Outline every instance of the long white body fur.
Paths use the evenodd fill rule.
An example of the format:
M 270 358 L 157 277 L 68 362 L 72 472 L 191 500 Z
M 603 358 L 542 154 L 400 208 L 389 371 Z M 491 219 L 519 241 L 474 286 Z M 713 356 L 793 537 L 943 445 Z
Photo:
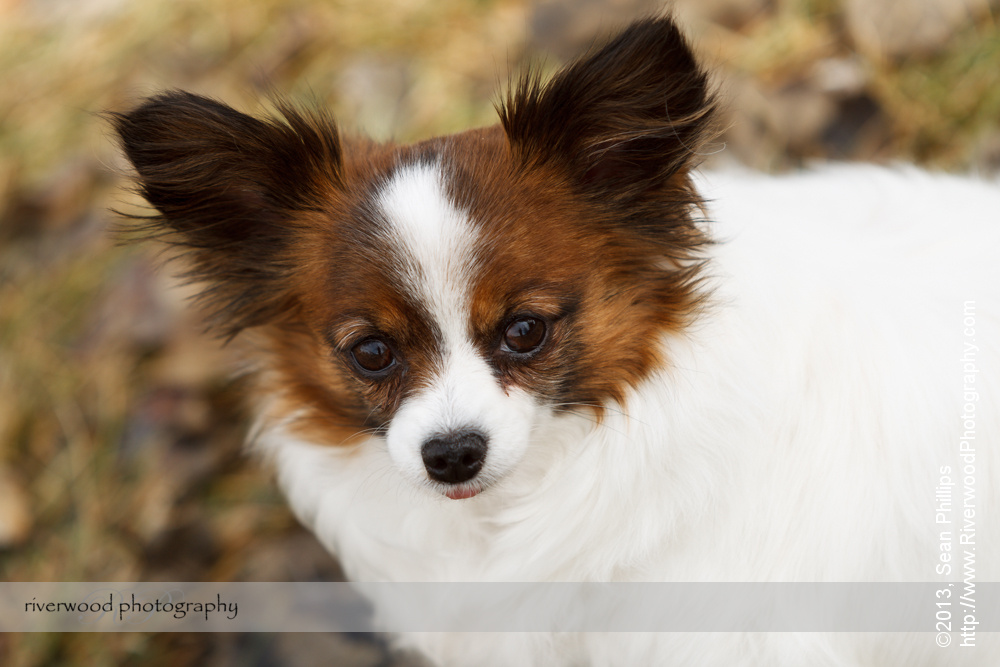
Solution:
M 716 241 L 707 270 L 712 294 L 708 309 L 685 335 L 665 339 L 667 364 L 597 424 L 585 409 L 535 422 L 524 457 L 506 478 L 475 498 L 455 502 L 400 476 L 382 438 L 339 447 L 293 440 L 273 414 L 258 442 L 277 467 L 279 479 L 297 515 L 340 560 L 350 579 L 364 581 L 936 581 L 940 539 L 933 506 L 942 466 L 960 472 L 959 444 L 970 383 L 965 362 L 974 362 L 976 575 L 981 582 L 1000 577 L 1000 198 L 1000 184 L 913 171 L 844 165 L 781 178 L 739 173 L 709 174 L 698 179 L 699 192 L 708 200 L 708 227 Z M 413 635 L 400 639 L 443 665 L 675 665 L 720 666 L 996 665 L 999 653 L 984 634 L 976 651 L 937 648 L 932 635 L 778 634 L 627 634 L 581 635 Z

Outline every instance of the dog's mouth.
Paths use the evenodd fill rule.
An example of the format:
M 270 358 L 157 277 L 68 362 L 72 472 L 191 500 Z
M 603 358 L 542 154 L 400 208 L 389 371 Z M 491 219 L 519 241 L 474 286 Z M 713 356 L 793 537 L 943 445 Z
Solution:
M 444 490 L 444 495 L 453 500 L 463 500 L 471 498 L 479 494 L 483 489 L 482 485 L 467 483 L 450 486 Z

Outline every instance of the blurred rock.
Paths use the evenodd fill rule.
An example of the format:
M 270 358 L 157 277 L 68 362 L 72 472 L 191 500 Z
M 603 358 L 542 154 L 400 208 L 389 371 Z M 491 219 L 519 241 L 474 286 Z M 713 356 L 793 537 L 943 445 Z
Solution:
M 169 286 L 162 270 L 158 270 L 148 258 L 140 256 L 126 262 L 118 267 L 97 299 L 78 342 L 78 349 L 83 355 L 111 347 L 121 351 L 136 351 L 141 353 L 159 349 L 166 345 L 175 334 L 180 315 L 178 309 L 168 296 Z
M 15 238 L 32 238 L 47 234 L 54 235 L 65 234 L 84 219 L 90 208 L 94 190 L 105 177 L 100 166 L 95 164 L 91 158 L 71 157 L 53 169 L 39 185 L 29 191 L 14 189 L 5 199 L 0 210 L 0 219 L 4 220 L 0 228 L 0 241 Z
M 144 581 L 198 581 L 204 579 L 217 559 L 222 547 L 217 538 L 199 517 L 187 517 L 166 529 L 159 532 L 143 546 L 142 560 Z
M 845 23 L 850 36 L 862 51 L 895 59 L 910 56 L 924 56 L 940 51 L 959 30 L 972 24 L 977 16 L 986 16 L 992 7 L 997 7 L 999 3 L 995 0 L 844 0 Z
M 888 120 L 877 100 L 864 91 L 854 95 L 840 98 L 837 103 L 836 113 L 832 121 L 825 126 L 819 136 L 819 142 L 822 146 L 824 155 L 833 159 L 877 161 L 886 159 L 891 134 Z
M 839 96 L 852 96 L 860 94 L 863 90 L 867 82 L 867 77 L 861 62 L 857 57 L 851 56 L 849 57 L 834 57 L 821 59 L 813 65 L 810 78 L 814 85 L 823 92 Z
M 417 659 L 394 653 L 382 636 L 370 634 L 302 633 L 248 634 L 227 636 L 213 652 L 211 664 L 221 667 L 327 667 L 332 664 L 341 667 L 422 667 L 427 664 Z
M 18 546 L 24 542 L 30 533 L 32 525 L 32 517 L 29 509 L 30 505 L 25 489 L 9 470 L 0 467 L 0 549 L 12 548 Z
M 818 135 L 822 128 L 831 122 L 836 112 L 836 104 L 830 95 L 825 94 L 807 81 L 802 80 L 790 82 L 765 94 L 769 107 L 771 128 L 783 136 L 788 149 L 800 152 Z
M 304 529 L 296 526 L 288 534 L 278 536 L 258 545 L 246 555 L 246 561 L 243 566 L 234 576 L 235 580 L 256 581 L 343 581 L 347 579 L 333 556 L 323 548 L 315 537 Z
M 213 393 L 191 387 L 160 385 L 139 399 L 129 414 L 119 447 L 124 461 L 140 474 L 143 484 L 134 491 L 132 511 L 125 521 L 131 532 L 145 545 L 163 540 L 185 522 L 197 523 L 205 517 L 183 517 L 186 502 L 201 488 L 223 475 L 235 464 L 242 463 L 241 450 L 243 427 L 233 409 L 231 394 L 238 393 L 235 386 Z
M 412 66 L 403 58 L 363 55 L 346 63 L 335 85 L 338 107 L 345 111 L 345 117 L 357 119 L 364 133 L 377 140 L 387 140 L 396 136 L 412 110 L 406 100 L 413 83 L 414 77 Z
M 976 143 L 976 148 L 973 157 L 973 165 L 981 174 L 994 176 L 1000 174 L 1000 130 L 990 129 L 984 133 Z
M 530 20 L 529 50 L 537 50 L 548 57 L 552 56 L 564 61 L 577 56 L 595 43 L 595 38 L 607 37 L 616 29 L 638 16 L 654 12 L 660 5 L 654 0 L 542 0 L 536 4 Z
M 861 61 L 851 55 L 819 59 L 802 71 L 770 83 L 755 77 L 743 76 L 731 80 L 721 88 L 725 103 L 723 110 L 732 116 L 723 123 L 727 128 L 723 136 L 728 153 L 713 161 L 718 165 L 734 158 L 743 165 L 765 170 L 794 168 L 814 159 L 878 160 L 883 158 L 890 132 L 888 118 L 879 103 L 870 93 L 868 75 Z
M 110 18 L 128 7 L 128 0 L 89 0 L 82 2 L 75 0 L 21 0 L 24 6 L 36 20 L 59 21 L 73 20 L 77 21 L 100 20 Z
M 814 154 L 815 138 L 836 116 L 836 101 L 832 96 L 822 92 L 805 79 L 788 82 L 778 87 L 768 87 L 753 79 L 746 77 L 730 82 L 725 91 L 728 103 L 725 109 L 735 117 L 726 120 L 727 129 L 722 138 L 727 146 L 726 154 L 730 159 L 734 156 L 741 164 L 760 169 L 780 169 L 795 165 L 803 157 Z
M 699 23 L 715 23 L 731 30 L 739 30 L 752 21 L 772 13 L 776 0 L 676 0 L 671 4 L 678 19 L 682 25 L 687 25 Z

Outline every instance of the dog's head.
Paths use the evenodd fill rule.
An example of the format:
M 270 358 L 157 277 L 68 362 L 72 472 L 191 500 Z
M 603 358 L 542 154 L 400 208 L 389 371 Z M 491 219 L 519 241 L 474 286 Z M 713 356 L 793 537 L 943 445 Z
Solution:
M 500 125 L 404 146 L 343 139 L 330 118 L 279 104 L 278 116 L 259 120 L 202 97 L 176 91 L 153 98 L 128 114 L 113 114 L 113 123 L 136 170 L 141 193 L 158 211 L 147 226 L 185 249 L 219 330 L 229 336 L 252 328 L 265 343 L 268 390 L 310 441 L 337 446 L 362 432 L 383 439 L 403 475 L 456 499 L 473 496 L 509 471 L 523 457 L 539 420 L 568 409 L 599 412 L 663 362 L 658 342 L 665 332 L 685 327 L 697 306 L 697 253 L 707 241 L 691 219 L 699 201 L 687 175 L 708 131 L 713 105 L 706 81 L 682 36 L 667 17 L 636 22 L 608 44 L 567 67 L 544 85 L 530 72 L 513 85 L 499 107 Z

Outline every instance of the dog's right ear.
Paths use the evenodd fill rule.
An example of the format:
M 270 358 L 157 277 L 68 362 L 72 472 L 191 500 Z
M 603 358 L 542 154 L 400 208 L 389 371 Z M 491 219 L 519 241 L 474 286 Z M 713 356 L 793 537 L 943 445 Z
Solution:
M 145 218 L 144 230 L 187 249 L 193 264 L 191 277 L 210 284 L 203 296 L 227 335 L 268 320 L 288 302 L 284 255 L 295 234 L 296 221 L 303 211 L 317 210 L 341 177 L 341 146 L 335 123 L 324 115 L 304 115 L 289 106 L 279 104 L 280 118 L 256 119 L 207 98 L 183 92 L 171 92 L 148 99 L 132 112 L 108 114 L 123 148 L 138 175 L 138 191 L 161 215 Z

